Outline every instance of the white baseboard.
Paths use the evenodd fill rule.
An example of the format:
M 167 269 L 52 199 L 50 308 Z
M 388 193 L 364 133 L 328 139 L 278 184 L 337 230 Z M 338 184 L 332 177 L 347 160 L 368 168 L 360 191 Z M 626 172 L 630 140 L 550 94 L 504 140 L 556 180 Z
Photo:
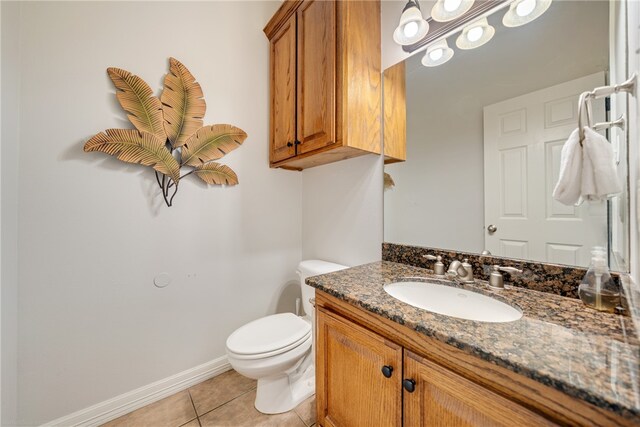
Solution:
M 225 355 L 211 361 L 137 389 L 120 395 L 108 400 L 49 422 L 43 425 L 43 427 L 57 426 L 62 427 L 95 427 L 119 417 L 132 411 L 188 388 L 198 383 L 232 369 Z

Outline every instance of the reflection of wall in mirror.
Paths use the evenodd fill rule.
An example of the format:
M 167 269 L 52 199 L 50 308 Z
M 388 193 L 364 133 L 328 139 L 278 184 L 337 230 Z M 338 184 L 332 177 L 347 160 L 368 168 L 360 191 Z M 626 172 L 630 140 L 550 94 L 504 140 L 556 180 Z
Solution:
M 482 107 L 600 71 L 608 70 L 608 43 L 609 3 L 598 2 L 554 2 L 548 12 L 537 20 L 523 27 L 507 29 L 499 25 L 500 15 L 489 22 L 496 27 L 496 37 L 483 47 L 468 51 L 457 50 L 452 60 L 442 66 L 428 69 L 419 64 L 421 54 L 407 59 L 407 162 L 386 166 L 396 184 L 393 190 L 385 192 L 384 241 L 480 252 L 484 247 L 483 129 Z

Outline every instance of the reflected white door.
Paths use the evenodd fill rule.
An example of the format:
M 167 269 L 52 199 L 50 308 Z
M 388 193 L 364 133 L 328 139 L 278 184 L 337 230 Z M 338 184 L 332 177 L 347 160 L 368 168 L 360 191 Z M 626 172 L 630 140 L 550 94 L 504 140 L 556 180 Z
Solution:
M 485 247 L 494 255 L 571 265 L 588 265 L 590 260 L 590 249 L 594 246 L 607 246 L 607 221 L 606 202 L 597 205 L 585 203 L 579 207 L 562 205 L 551 197 L 558 178 L 561 150 L 570 133 L 577 127 L 578 111 L 578 98 L 581 93 L 605 84 L 605 73 L 601 72 L 484 107 Z M 593 112 L 596 123 L 605 120 L 604 100 L 593 101 Z M 495 232 L 490 231 L 491 224 L 495 227 Z

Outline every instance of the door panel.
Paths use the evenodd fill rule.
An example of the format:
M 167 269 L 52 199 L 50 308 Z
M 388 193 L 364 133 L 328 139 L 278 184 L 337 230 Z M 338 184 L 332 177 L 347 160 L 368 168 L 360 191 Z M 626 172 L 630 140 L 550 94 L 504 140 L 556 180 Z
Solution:
M 404 391 L 404 425 L 412 427 L 443 427 L 454 426 L 458 427 L 475 426 L 546 426 L 554 425 L 544 418 L 513 402 L 476 384 L 437 364 L 405 350 L 405 366 L 404 378 L 415 380 L 415 392 Z
M 402 420 L 401 388 L 402 368 L 402 347 L 319 307 L 317 307 L 317 370 L 316 374 L 317 390 L 318 424 L 325 426 L 363 427 L 378 426 L 401 426 Z M 386 378 L 381 370 L 385 365 L 393 368 L 390 378 Z
M 270 161 L 274 163 L 295 156 L 295 146 L 296 82 L 296 19 L 295 15 L 289 19 L 275 36 L 270 40 L 271 76 L 271 90 L 272 94 L 271 117 L 271 144 Z
M 335 142 L 336 50 L 336 5 L 334 1 L 311 0 L 304 3 L 297 12 L 298 20 L 298 81 L 297 94 L 298 98 L 297 113 L 297 138 L 300 143 L 298 147 L 298 154 L 306 153 L 326 146 Z
M 492 224 L 498 228 L 494 234 L 485 229 L 485 248 L 495 255 L 529 259 L 537 261 L 585 266 L 589 264 L 591 246 L 607 246 L 607 218 L 606 204 L 584 204 L 578 207 L 561 205 L 551 197 L 558 178 L 562 146 L 572 131 L 577 127 L 579 93 L 604 84 L 604 73 L 601 72 L 484 107 L 485 200 L 485 226 Z M 593 102 L 594 123 L 605 121 L 603 102 Z
M 525 147 L 518 147 L 501 151 L 500 156 L 500 168 L 502 173 L 501 180 L 501 216 L 513 218 L 526 218 L 527 214 L 527 183 L 528 176 L 527 171 L 527 152 Z

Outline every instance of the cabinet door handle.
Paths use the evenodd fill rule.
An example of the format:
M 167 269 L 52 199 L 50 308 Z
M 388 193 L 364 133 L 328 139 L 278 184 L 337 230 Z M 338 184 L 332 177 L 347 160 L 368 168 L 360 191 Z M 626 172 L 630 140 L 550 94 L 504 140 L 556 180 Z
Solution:
M 287 147 L 292 147 L 294 144 L 290 142 L 287 142 Z
M 392 366 L 386 365 L 384 366 L 383 366 L 381 370 L 384 377 L 389 378 L 392 376 L 393 368 Z
M 297 140 L 295 141 L 295 145 L 301 145 L 301 141 Z
M 416 383 L 413 379 L 404 379 L 403 382 L 403 386 L 405 390 L 411 393 L 415 391 L 415 387 Z

